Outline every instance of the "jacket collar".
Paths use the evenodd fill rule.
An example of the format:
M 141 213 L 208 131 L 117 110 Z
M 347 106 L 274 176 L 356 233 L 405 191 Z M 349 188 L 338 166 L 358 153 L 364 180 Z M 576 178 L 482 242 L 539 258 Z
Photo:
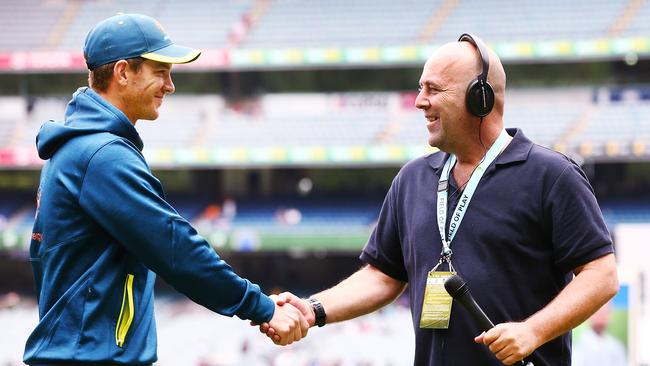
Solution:
M 84 94 L 96 103 L 96 108 L 103 110 L 103 114 L 114 121 L 110 123 L 110 132 L 119 136 L 125 138 L 135 145 L 141 152 L 144 148 L 144 144 L 135 127 L 122 111 L 110 103 L 91 88 L 89 87 L 83 87 L 78 90 L 77 94 Z

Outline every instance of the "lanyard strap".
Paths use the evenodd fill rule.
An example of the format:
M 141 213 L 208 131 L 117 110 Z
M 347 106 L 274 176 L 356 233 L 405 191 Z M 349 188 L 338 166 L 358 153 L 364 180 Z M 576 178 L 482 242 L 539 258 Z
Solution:
M 452 241 L 464 217 L 471 199 L 481 179 L 487 168 L 496 158 L 508 142 L 508 135 L 504 128 L 501 132 L 497 139 L 488 151 L 481 162 L 476 168 L 472 174 L 453 213 L 449 227 L 449 234 L 445 235 L 446 227 L 448 196 L 448 182 L 450 171 L 456 162 L 456 156 L 452 154 L 447 160 L 442 171 L 438 186 L 437 199 L 437 220 L 443 248 L 441 255 L 448 263 L 452 253 L 450 246 Z

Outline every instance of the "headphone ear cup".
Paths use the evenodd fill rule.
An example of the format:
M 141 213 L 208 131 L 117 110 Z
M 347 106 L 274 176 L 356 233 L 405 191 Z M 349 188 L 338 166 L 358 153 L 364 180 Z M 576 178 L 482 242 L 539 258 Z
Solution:
M 494 105 L 494 91 L 489 83 L 481 83 L 478 79 L 474 79 L 469 85 L 466 94 L 466 106 L 470 113 L 478 117 L 484 117 L 490 113 Z

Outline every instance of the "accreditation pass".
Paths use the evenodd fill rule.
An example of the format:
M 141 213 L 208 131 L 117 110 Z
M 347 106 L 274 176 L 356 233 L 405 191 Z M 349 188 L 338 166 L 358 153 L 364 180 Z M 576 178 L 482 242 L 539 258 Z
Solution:
M 455 272 L 431 271 L 428 274 L 425 290 L 422 310 L 420 322 L 420 328 L 447 329 L 449 324 L 452 302 L 452 298 L 447 292 L 444 287 L 445 280 L 455 274 Z

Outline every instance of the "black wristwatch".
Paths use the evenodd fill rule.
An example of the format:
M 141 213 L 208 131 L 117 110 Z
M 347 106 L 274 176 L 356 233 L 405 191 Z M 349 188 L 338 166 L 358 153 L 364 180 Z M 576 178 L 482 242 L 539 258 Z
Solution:
M 326 322 L 326 314 L 323 306 L 321 302 L 318 300 L 314 298 L 309 298 L 308 300 L 311 305 L 315 315 L 315 325 L 316 325 L 320 327 L 324 326 Z

